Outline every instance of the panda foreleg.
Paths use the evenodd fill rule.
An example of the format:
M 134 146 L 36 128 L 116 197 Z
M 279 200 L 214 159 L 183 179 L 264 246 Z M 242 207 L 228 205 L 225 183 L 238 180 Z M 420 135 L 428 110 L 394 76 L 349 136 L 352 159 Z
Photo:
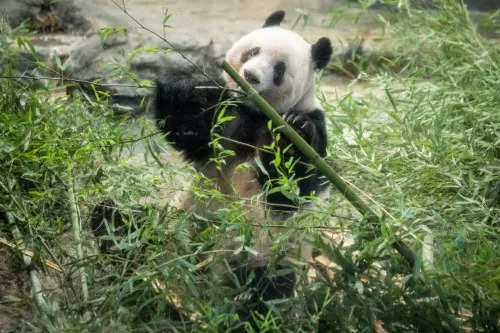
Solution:
M 322 157 L 326 155 L 326 148 L 327 142 L 326 125 L 323 111 L 317 110 L 310 112 L 303 112 L 295 110 L 291 110 L 284 115 L 284 119 L 315 149 L 318 154 Z
M 159 129 L 166 134 L 167 139 L 175 149 L 181 152 L 187 160 L 202 163 L 211 157 L 212 151 L 210 145 L 214 114 L 220 101 L 227 97 L 219 87 L 211 81 L 200 77 L 191 71 L 172 70 L 167 72 L 156 82 L 155 117 Z
M 324 115 L 321 110 L 306 112 L 292 110 L 284 114 L 284 119 L 317 151 L 320 156 L 326 156 L 326 129 Z M 299 191 L 298 195 L 302 197 L 311 195 L 313 193 L 317 194 L 326 188 L 318 171 L 311 167 L 307 164 L 308 160 L 294 146 L 286 151 L 284 160 L 289 160 L 290 156 L 296 160 L 300 159 L 300 163 L 295 164 L 293 171 L 295 175 L 295 179 L 299 179 L 297 184 Z M 259 181 L 263 187 L 270 184 L 273 187 L 280 186 L 280 180 L 281 174 L 273 163 L 274 156 L 269 154 L 261 154 L 262 165 L 265 167 L 265 172 L 259 169 Z M 293 200 L 280 191 L 271 191 L 267 196 L 267 202 L 280 214 L 288 214 L 298 209 L 299 201 Z M 290 141 L 286 137 L 281 137 L 278 144 L 283 150 L 290 145 Z

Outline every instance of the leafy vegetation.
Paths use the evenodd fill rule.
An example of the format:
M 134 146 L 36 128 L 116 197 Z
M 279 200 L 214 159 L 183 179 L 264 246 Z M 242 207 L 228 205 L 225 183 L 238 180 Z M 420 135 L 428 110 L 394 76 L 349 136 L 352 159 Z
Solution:
M 182 178 L 201 177 L 179 163 L 167 146 L 152 139 L 156 129 L 146 121 L 134 121 L 116 116 L 104 98 L 97 102 L 80 91 L 66 99 L 54 83 L 44 84 L 0 78 L 0 230 L 3 238 L 35 252 L 29 269 L 39 274 L 46 306 L 22 320 L 24 330 L 71 331 L 322 331 L 343 332 L 359 331 L 434 332 L 500 332 L 500 93 L 500 53 L 498 41 L 481 38 L 463 5 L 453 0 L 439 0 L 431 12 L 409 8 L 406 1 L 398 1 L 399 13 L 381 21 L 394 44 L 394 57 L 379 60 L 387 63 L 377 71 L 358 65 L 351 92 L 336 99 L 322 99 L 330 122 L 329 154 L 342 176 L 359 188 L 367 203 L 385 219 L 383 225 L 372 225 L 356 213 L 337 191 L 287 221 L 285 226 L 267 225 L 262 232 L 273 234 L 275 261 L 282 257 L 289 235 L 296 235 L 297 241 L 311 243 L 318 253 L 313 264 L 297 263 L 298 287 L 294 298 L 264 303 L 253 300 L 249 286 L 240 286 L 237 280 L 224 284 L 206 269 L 232 251 L 224 248 L 227 234 L 236 235 L 242 260 L 253 250 L 254 229 L 244 215 L 254 204 L 233 201 L 208 219 L 175 209 L 171 203 L 175 195 L 182 191 Z M 0 60 L 2 76 L 14 76 L 15 44 L 20 45 L 28 31 L 3 27 L 0 36 Z M 410 245 L 419 258 L 412 268 L 390 246 L 396 236 Z M 198 197 L 225 199 L 210 187 L 195 187 Z M 371 95 L 354 94 L 359 82 L 370 87 Z M 12 307 L 22 306 L 20 299 L 6 298 L 0 301 Z M 78 254 L 77 242 L 70 229 L 80 235 L 84 256 Z M 8 253 L 13 259 L 23 249 L 18 247 L 6 251 L 2 244 L 2 254 Z M 55 271 L 45 265 L 45 258 L 55 262 L 61 270 Z M 269 274 L 282 275 L 289 273 L 275 266 Z M 283 178 L 284 188 L 293 188 L 293 179 Z M 499 24 L 493 14 L 488 24 Z

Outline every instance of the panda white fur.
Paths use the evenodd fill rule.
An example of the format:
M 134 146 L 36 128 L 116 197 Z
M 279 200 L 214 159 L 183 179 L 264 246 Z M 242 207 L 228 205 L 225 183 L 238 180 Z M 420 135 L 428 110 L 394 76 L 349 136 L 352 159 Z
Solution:
M 223 88 L 239 89 L 226 74 L 220 74 L 214 79 L 205 77 L 194 70 L 168 70 L 157 82 L 155 116 L 158 126 L 175 149 L 181 152 L 188 161 L 192 161 L 198 171 L 213 181 L 215 186 L 224 194 L 239 198 L 251 198 L 255 195 L 262 195 L 266 203 L 253 210 L 248 217 L 258 224 L 264 224 L 266 210 L 271 210 L 274 217 L 279 216 L 279 212 L 296 210 L 297 203 L 280 191 L 263 192 L 264 187 L 269 188 L 278 186 L 279 173 L 272 163 L 274 156 L 253 148 L 271 144 L 273 137 L 268 127 L 268 119 L 255 106 Z M 315 95 L 315 70 L 324 68 L 330 60 L 332 49 L 330 40 L 324 37 L 311 45 L 295 32 L 278 27 L 284 18 L 284 11 L 277 11 L 267 18 L 263 27 L 246 35 L 236 42 L 226 54 L 226 59 L 299 133 L 322 157 L 326 155 L 327 136 L 323 110 Z M 291 296 L 296 277 L 292 274 L 272 279 L 266 277 L 267 257 L 271 244 L 266 231 L 260 231 L 262 235 L 255 237 L 257 244 L 252 245 L 257 252 L 244 267 L 235 268 L 235 272 L 243 285 L 251 272 L 254 279 L 250 285 L 260 290 L 259 298 L 266 300 Z M 305 196 L 319 192 L 324 188 L 322 179 L 317 171 L 304 163 L 296 163 L 294 170 L 296 179 L 302 179 L 298 182 L 299 196 Z M 230 140 L 219 141 L 223 148 L 235 152 L 232 156 L 225 157 L 222 169 L 211 162 L 216 153 L 212 145 L 213 131 Z M 205 205 L 196 201 L 192 191 L 181 204 L 181 208 L 190 209 L 194 206 L 210 211 L 220 207 L 220 201 L 213 205 Z M 224 114 L 235 118 L 214 128 L 220 103 L 230 101 Z M 292 147 L 284 156 L 285 161 L 291 156 L 303 162 L 308 161 Z M 279 144 L 283 149 L 289 142 L 282 137 Z M 250 163 L 250 168 L 238 168 L 243 163 Z M 256 159 L 261 160 L 260 167 L 255 164 Z

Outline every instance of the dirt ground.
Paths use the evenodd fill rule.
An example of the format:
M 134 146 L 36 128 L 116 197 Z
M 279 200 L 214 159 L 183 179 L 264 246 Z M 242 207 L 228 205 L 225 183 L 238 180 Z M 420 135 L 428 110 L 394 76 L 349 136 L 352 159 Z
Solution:
M 345 4 L 349 2 L 344 0 L 273 0 L 263 1 L 241 0 L 192 0 L 188 1 L 180 0 L 165 1 L 157 0 L 135 0 L 126 2 L 127 10 L 136 18 L 157 32 L 163 32 L 162 23 L 165 11 L 173 14 L 167 23 L 171 26 L 165 33 L 177 37 L 181 35 L 202 41 L 207 41 L 211 39 L 217 42 L 232 42 L 239 37 L 260 26 L 268 15 L 274 11 L 280 9 L 285 10 L 287 14 L 286 24 L 292 26 L 300 12 L 309 15 L 308 25 L 304 32 L 307 37 L 313 37 L 320 34 L 344 33 L 355 33 L 361 29 L 373 30 L 374 26 L 368 22 L 355 25 L 351 23 L 344 22 L 333 30 L 329 28 L 326 24 L 330 18 L 329 13 L 340 8 L 345 8 Z M 88 17 L 96 26 L 118 25 L 136 28 L 135 24 L 122 12 L 112 0 L 90 0 L 81 5 L 84 16 Z

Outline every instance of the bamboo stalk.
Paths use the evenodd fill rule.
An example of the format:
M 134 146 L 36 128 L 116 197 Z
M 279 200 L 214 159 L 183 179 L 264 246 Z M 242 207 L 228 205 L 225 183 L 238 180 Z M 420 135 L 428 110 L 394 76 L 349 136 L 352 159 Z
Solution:
M 429 233 L 424 236 L 422 248 L 422 256 L 423 264 L 425 269 L 429 270 L 433 269 L 434 265 L 434 237 L 432 233 Z
M 351 186 L 341 179 L 336 173 L 306 141 L 278 114 L 270 104 L 265 101 L 251 85 L 235 71 L 230 64 L 224 61 L 222 67 L 226 72 L 244 91 L 249 99 L 254 102 L 259 109 L 271 120 L 288 139 L 292 141 L 297 149 L 317 168 L 364 217 L 370 223 L 381 223 L 382 221 L 370 207 L 355 193 Z M 409 247 L 402 240 L 395 240 L 392 245 L 405 259 L 413 268 L 415 261 L 415 256 Z
M 29 268 L 29 273 L 32 290 L 33 297 L 36 305 L 41 313 L 43 318 L 48 319 L 44 324 L 46 329 L 50 332 L 54 332 L 55 330 L 53 324 L 53 313 L 51 304 L 47 301 L 43 292 L 41 282 L 37 270 L 32 267 L 31 262 L 32 257 L 25 253 L 23 253 L 23 261 L 25 266 Z M 25 251 L 26 247 L 23 240 L 21 233 L 15 222 L 15 220 L 11 213 L 7 212 L 6 214 L 7 220 L 11 228 L 11 231 L 15 241 L 15 247 L 24 251 Z
M 81 234 L 81 225 L 78 212 L 78 208 L 75 196 L 74 186 L 74 182 L 72 174 L 72 169 L 71 166 L 68 172 L 68 185 L 67 194 L 70 205 L 70 212 L 72 224 L 73 234 L 76 245 L 76 250 L 77 254 L 78 262 L 83 263 L 84 255 Z M 84 302 L 88 304 L 89 295 L 88 288 L 86 271 L 84 265 L 79 268 L 82 293 Z M 84 316 L 86 320 L 90 319 L 90 315 L 86 310 Z

